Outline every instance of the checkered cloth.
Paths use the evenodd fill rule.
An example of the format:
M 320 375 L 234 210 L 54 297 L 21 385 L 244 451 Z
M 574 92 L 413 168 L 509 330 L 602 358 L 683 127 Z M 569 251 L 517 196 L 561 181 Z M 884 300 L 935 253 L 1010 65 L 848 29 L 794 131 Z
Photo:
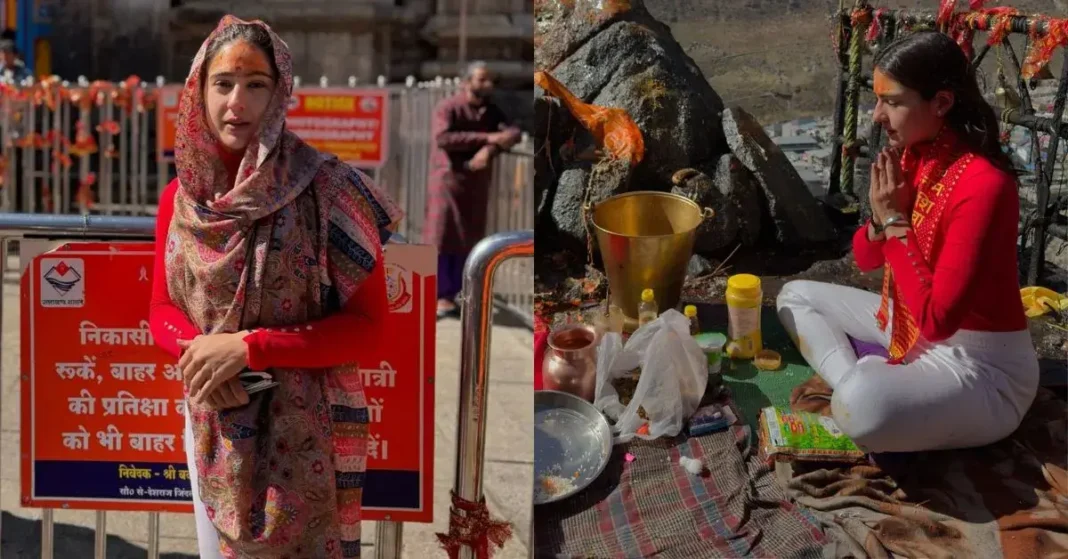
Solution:
M 680 437 L 646 442 L 636 439 L 628 445 L 617 445 L 606 471 L 588 488 L 567 500 L 535 508 L 535 553 L 537 557 L 595 558 L 610 557 L 740 557 L 819 558 L 826 539 L 816 519 L 807 511 L 788 502 L 782 489 L 773 480 L 771 469 L 757 459 L 756 448 L 750 445 L 749 427 L 737 426 L 725 431 L 695 438 Z M 707 469 L 702 476 L 691 476 L 679 464 L 680 455 L 704 460 Z M 628 464 L 624 458 L 627 451 L 636 458 Z

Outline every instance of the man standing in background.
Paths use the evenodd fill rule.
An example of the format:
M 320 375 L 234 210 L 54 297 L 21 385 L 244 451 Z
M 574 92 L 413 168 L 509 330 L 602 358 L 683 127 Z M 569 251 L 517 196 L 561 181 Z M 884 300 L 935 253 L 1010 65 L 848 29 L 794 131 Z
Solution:
M 424 227 L 424 242 L 439 247 L 438 270 L 437 317 L 441 318 L 457 314 L 458 308 L 455 299 L 461 289 L 464 263 L 475 244 L 485 236 L 489 193 L 492 177 L 492 163 L 498 154 L 513 147 L 521 137 L 520 130 L 510 124 L 507 116 L 490 100 L 494 87 L 494 78 L 484 62 L 473 62 L 467 67 L 461 92 L 440 102 L 434 112 L 432 131 L 436 147 L 432 152 L 430 164 L 431 168 L 426 219 Z
M 19 83 L 24 79 L 32 75 L 18 55 L 17 49 L 15 45 L 15 37 L 13 32 L 6 29 L 0 37 L 0 77 L 5 77 Z

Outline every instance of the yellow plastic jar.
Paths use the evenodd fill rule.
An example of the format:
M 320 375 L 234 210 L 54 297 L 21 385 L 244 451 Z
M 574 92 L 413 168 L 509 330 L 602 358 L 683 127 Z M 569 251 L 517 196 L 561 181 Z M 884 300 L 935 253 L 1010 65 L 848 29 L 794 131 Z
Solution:
M 729 277 L 727 282 L 726 297 L 728 308 L 728 336 L 730 340 L 728 352 L 731 358 L 752 359 L 762 348 L 762 343 L 760 319 L 762 303 L 762 291 L 760 278 L 751 274 L 738 274 Z

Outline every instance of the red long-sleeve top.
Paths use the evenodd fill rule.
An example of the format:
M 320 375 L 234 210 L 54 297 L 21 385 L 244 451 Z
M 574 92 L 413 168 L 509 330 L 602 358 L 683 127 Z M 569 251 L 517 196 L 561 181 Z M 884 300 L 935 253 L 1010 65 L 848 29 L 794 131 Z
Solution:
M 915 319 L 925 339 L 933 342 L 947 339 L 960 329 L 994 332 L 1018 331 L 1028 328 L 1020 297 L 1016 243 L 1018 235 L 1019 198 L 1015 179 L 985 159 L 977 157 L 967 168 L 953 189 L 940 222 L 930 258 L 924 259 L 913 231 L 909 229 L 904 240 L 893 237 L 879 241 L 869 241 L 867 222 L 854 234 L 853 243 L 855 261 L 862 271 L 875 270 L 888 262 L 904 303 Z
M 379 344 L 383 335 L 381 324 L 388 311 L 384 265 L 377 265 L 340 312 L 316 321 L 283 329 L 265 328 L 255 330 L 244 337 L 248 350 L 248 363 L 252 370 L 289 367 L 310 368 L 323 368 L 356 362 L 360 348 Z M 181 354 L 177 343 L 179 339 L 190 340 L 202 333 L 174 303 L 170 296 L 166 281 L 165 258 L 166 238 L 173 214 L 175 194 L 179 184 L 176 178 L 161 193 L 156 225 L 155 258 L 149 320 L 151 332 L 158 346 L 176 358 Z M 376 261 L 382 263 L 382 252 L 380 248 L 376 251 Z M 352 340 L 361 340 L 358 345 Z

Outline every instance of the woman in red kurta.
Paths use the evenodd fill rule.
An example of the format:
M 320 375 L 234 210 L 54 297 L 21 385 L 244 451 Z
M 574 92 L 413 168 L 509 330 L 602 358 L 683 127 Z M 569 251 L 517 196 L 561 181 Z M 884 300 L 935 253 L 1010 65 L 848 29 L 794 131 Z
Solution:
M 872 167 L 871 194 L 872 218 L 854 234 L 854 257 L 861 271 L 884 270 L 884 284 L 881 295 L 836 285 L 805 281 L 787 282 L 778 299 L 779 315 L 805 358 L 834 390 L 831 407 L 837 424 L 861 447 L 872 452 L 913 451 L 979 446 L 1004 438 L 1016 428 L 1034 398 L 1038 383 L 1038 363 L 1019 295 L 1017 251 L 1019 204 L 1015 174 L 1000 147 L 998 121 L 992 108 L 983 100 L 967 57 L 953 40 L 937 32 L 916 32 L 888 46 L 875 59 L 874 87 L 878 102 L 873 116 L 887 132 L 890 148 L 878 154 Z M 859 360 L 847 336 L 886 347 L 890 357 L 867 356 Z
M 382 245 L 401 213 L 361 173 L 304 143 L 284 127 L 292 86 L 292 66 L 287 46 L 263 22 L 243 22 L 227 15 L 196 55 L 180 101 L 176 147 L 177 179 L 162 192 L 157 227 L 157 256 L 150 324 L 158 345 L 178 358 L 188 392 L 186 442 L 201 558 L 359 557 L 360 548 L 360 509 L 367 455 L 368 415 L 354 350 L 379 343 L 387 306 Z M 278 386 L 249 396 L 237 376 L 247 369 L 270 372 Z

